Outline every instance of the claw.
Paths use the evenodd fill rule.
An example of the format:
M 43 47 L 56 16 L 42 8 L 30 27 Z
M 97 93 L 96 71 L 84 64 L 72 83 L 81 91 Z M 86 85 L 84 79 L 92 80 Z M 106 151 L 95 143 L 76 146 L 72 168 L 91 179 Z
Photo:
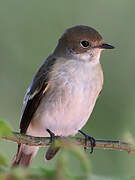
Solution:
M 85 144 L 84 149 L 86 152 L 87 148 L 87 142 L 90 141 L 91 145 L 91 149 L 90 153 L 92 154 L 93 153 L 96 142 L 96 140 L 91 136 L 89 136 L 80 130 L 79 131 L 83 136 L 84 134 L 85 140 Z
M 52 143 L 54 141 L 56 137 L 54 133 L 48 129 L 46 129 L 50 136 L 50 143 Z
M 48 129 L 46 129 L 50 136 L 50 142 L 51 144 L 46 153 L 45 157 L 47 160 L 51 160 L 56 154 L 60 149 L 60 146 L 56 145 L 55 142 L 55 141 L 58 136 L 54 136 L 56 135 L 51 131 Z
M 91 155 L 93 153 L 96 142 L 96 140 L 91 136 L 89 136 L 89 138 L 91 145 L 91 153 L 90 151 Z

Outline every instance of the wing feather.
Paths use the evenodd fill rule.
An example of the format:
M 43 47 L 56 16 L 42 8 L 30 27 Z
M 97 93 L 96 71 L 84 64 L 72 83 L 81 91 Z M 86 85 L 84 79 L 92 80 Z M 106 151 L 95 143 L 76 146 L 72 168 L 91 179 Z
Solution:
M 49 84 L 49 76 L 50 68 L 52 68 L 54 63 L 56 59 L 52 58 L 48 58 L 43 64 L 40 68 L 38 72 L 36 74 L 32 82 L 32 84 L 30 88 L 28 90 L 25 96 L 24 101 L 22 113 L 21 117 L 20 128 L 20 132 L 24 134 L 25 134 L 33 116 L 37 109 L 43 96 L 44 96 L 48 88 L 47 88 Z

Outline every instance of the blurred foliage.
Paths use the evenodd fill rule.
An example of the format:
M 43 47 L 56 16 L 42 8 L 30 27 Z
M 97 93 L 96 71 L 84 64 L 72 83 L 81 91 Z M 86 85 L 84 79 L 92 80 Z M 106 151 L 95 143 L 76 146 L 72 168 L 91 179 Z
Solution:
M 1 120 L 0 121 L 0 139 L 3 135 L 8 136 L 12 135 L 12 133 L 11 129 L 7 123 L 5 121 Z
M 23 168 L 10 168 L 11 164 L 12 163 L 8 164 L 5 157 L 4 156 L 0 154 L 0 180 L 37 180 L 37 179 L 41 180 L 45 179 L 50 180 L 80 180 L 86 180 L 90 178 L 90 174 L 91 170 L 90 161 L 88 161 L 87 155 L 77 146 L 72 143 L 66 142 L 63 146 L 61 151 L 62 151 L 56 163 L 56 166 L 54 170 L 49 170 L 43 167 L 34 169 L 30 168 L 25 169 Z M 11 130 L 7 123 L 4 121 L 0 121 L 0 133 L 1 137 L 5 135 L 7 135 L 7 136 L 11 134 Z M 69 161 L 71 161 L 73 157 L 73 155 L 78 164 L 80 165 L 73 170 L 75 171 L 72 171 L 72 167 L 70 165 Z
M 135 134 L 135 59 L 134 51 L 135 43 L 135 22 L 134 18 L 135 14 L 135 0 L 83 0 L 61 0 L 57 1 L 43 0 L 0 0 L 0 80 L 0 116 L 11 124 L 14 130 L 19 129 L 19 119 L 21 112 L 23 98 L 26 91 L 31 82 L 33 76 L 38 68 L 44 60 L 52 51 L 56 45 L 58 39 L 65 29 L 74 25 L 83 24 L 93 27 L 99 31 L 107 43 L 114 45 L 117 48 L 109 52 L 109 50 L 102 53 L 101 62 L 104 72 L 104 85 L 102 93 L 97 102 L 89 121 L 83 130 L 96 138 L 106 138 L 119 139 L 123 140 L 129 136 L 134 138 Z M 93 178 L 94 180 L 99 178 L 112 177 L 116 179 L 116 177 L 129 177 L 129 179 L 134 179 L 135 175 L 134 167 L 135 163 L 135 159 L 134 155 L 129 155 L 123 152 L 96 150 L 93 156 L 88 156 L 88 160 L 91 159 Z M 43 158 L 44 154 L 44 148 L 40 148 L 40 150 L 33 162 L 32 168 L 45 167 L 48 169 L 55 169 L 61 154 L 60 152 L 52 161 L 45 162 Z M 10 142 L 6 142 L 2 139 L 0 146 L 0 153 L 6 157 L 8 163 L 10 162 L 16 152 L 17 144 Z M 74 170 L 78 165 L 74 158 L 71 159 L 70 165 Z
M 84 151 L 78 146 L 73 143 L 66 140 L 61 144 L 61 152 L 58 159 L 57 160 L 55 168 L 51 170 L 44 167 L 30 168 L 23 168 L 17 167 L 11 168 L 11 163 L 7 163 L 7 158 L 0 154 L 0 180 L 88 180 L 92 179 L 97 180 L 103 180 L 107 179 L 109 180 L 113 180 L 114 178 L 106 177 L 102 177 L 92 176 L 91 173 L 91 166 L 90 161 L 88 157 Z M 4 121 L 0 120 L 0 138 L 5 135 L 9 136 L 12 134 L 11 129 L 8 124 Z M 76 167 L 72 166 L 70 162 L 72 161 L 76 162 Z M 130 178 L 124 177 L 125 180 L 129 180 L 133 178 L 133 177 Z M 116 178 L 114 179 L 117 180 L 121 180 L 121 178 Z M 57 140 L 55 144 L 58 144 Z

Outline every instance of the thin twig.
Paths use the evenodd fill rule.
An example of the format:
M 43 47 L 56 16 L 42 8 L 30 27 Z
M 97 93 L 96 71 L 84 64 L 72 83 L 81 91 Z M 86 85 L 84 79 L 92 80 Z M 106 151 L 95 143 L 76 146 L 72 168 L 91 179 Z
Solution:
M 3 139 L 15 142 L 19 144 L 20 143 L 25 144 L 31 146 L 49 146 L 50 144 L 50 137 L 37 137 L 21 134 L 17 132 L 13 132 L 12 135 L 13 136 L 3 136 L 2 139 Z M 95 148 L 106 149 L 116 150 L 125 151 L 129 153 L 135 153 L 135 146 L 132 144 L 120 141 L 121 140 L 104 139 L 96 139 L 96 144 Z M 74 143 L 80 146 L 85 146 L 85 142 L 84 138 L 72 137 L 70 138 L 65 138 L 69 140 L 70 140 Z M 87 146 L 87 148 L 89 148 L 91 147 L 90 143 L 88 143 Z M 59 140 L 66 139 L 64 138 L 58 137 Z

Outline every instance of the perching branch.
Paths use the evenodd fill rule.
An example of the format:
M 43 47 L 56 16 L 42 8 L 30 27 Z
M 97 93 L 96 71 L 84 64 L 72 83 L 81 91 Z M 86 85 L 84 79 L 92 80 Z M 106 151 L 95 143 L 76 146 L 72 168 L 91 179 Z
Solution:
M 49 146 L 50 144 L 50 137 L 35 137 L 27 135 L 24 135 L 17 132 L 13 132 L 12 135 L 13 136 L 3 136 L 2 139 L 4 139 L 15 142 L 19 144 L 20 143 L 25 144 L 31 146 Z M 103 139 L 96 139 L 96 144 L 95 148 L 106 149 L 116 150 L 125 151 L 129 153 L 135 153 L 135 146 L 132 144 L 128 144 L 130 143 L 123 142 L 119 140 Z M 81 146 L 85 146 L 85 142 L 84 138 L 74 137 L 70 137 L 72 138 L 65 138 L 71 141 L 77 145 Z M 89 148 L 91 147 L 90 143 L 88 143 L 87 146 L 87 148 Z M 58 137 L 59 140 L 66 139 L 64 138 Z

